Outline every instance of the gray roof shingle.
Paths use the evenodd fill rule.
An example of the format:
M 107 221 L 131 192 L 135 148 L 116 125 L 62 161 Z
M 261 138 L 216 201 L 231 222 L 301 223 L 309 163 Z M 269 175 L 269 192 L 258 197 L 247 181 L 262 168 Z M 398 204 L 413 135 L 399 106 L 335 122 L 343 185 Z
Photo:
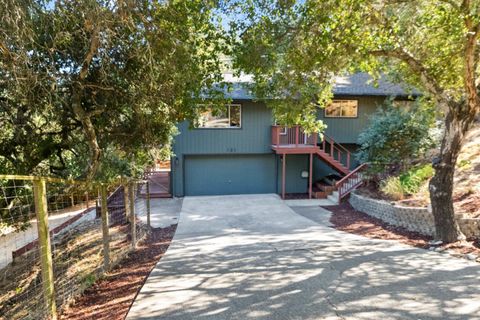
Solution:
M 335 77 L 335 82 L 333 86 L 333 95 L 346 96 L 410 96 L 408 95 L 417 96 L 421 94 L 413 88 L 409 88 L 405 85 L 389 82 L 385 77 L 378 79 L 375 83 L 370 75 L 366 73 L 356 73 L 351 75 Z M 225 98 L 236 100 L 252 100 L 256 98 L 250 88 L 252 81 L 242 79 L 236 82 L 231 82 L 231 87 L 229 91 L 227 88 L 217 88 L 224 91 Z

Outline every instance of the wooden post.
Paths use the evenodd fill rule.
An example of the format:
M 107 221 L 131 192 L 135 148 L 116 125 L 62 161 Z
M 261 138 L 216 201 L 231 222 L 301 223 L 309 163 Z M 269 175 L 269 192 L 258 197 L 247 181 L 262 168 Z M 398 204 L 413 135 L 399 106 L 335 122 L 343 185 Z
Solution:
M 296 126 L 295 129 L 295 143 L 298 147 L 299 141 L 299 126 Z
M 86 205 L 86 209 L 89 209 L 89 195 L 87 190 L 85 194 Z
M 146 201 L 147 219 L 147 224 L 150 229 L 151 226 L 151 215 L 150 198 L 150 184 L 148 180 L 146 183 Z
M 130 187 L 128 182 L 124 184 L 124 198 L 125 216 L 126 222 L 128 222 L 130 218 L 130 214 L 129 195 L 129 191 Z
M 131 236 L 131 243 L 132 249 L 136 249 L 136 229 L 135 208 L 135 199 L 134 186 L 134 182 L 132 182 L 129 187 L 129 192 L 130 216 Z
M 50 317 L 50 319 L 57 319 L 55 299 L 54 283 L 53 266 L 51 246 L 50 236 L 48 222 L 48 213 L 46 189 L 46 184 L 45 180 L 33 180 L 35 207 L 37 221 L 38 237 L 41 268 L 42 279 L 43 295 L 46 310 Z
M 110 243 L 109 230 L 108 208 L 107 199 L 107 188 L 105 184 L 102 184 L 100 194 L 101 192 L 101 214 L 102 230 L 103 250 L 104 260 L 103 258 L 104 267 L 104 271 L 108 271 L 110 267 L 110 255 L 109 257 L 110 252 L 109 243 Z
M 286 170 L 286 154 L 283 154 L 282 161 L 282 199 L 285 199 L 285 192 L 286 176 L 285 178 Z
M 312 199 L 312 171 L 313 155 L 314 154 L 310 153 L 309 171 L 309 199 Z

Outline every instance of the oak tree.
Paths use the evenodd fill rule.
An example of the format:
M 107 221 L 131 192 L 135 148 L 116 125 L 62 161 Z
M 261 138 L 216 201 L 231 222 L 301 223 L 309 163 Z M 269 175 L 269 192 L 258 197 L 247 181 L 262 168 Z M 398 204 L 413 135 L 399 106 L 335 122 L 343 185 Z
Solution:
M 480 72 L 479 68 L 480 2 L 471 0 L 315 0 L 297 1 L 279 0 L 275 1 L 251 0 L 245 4 L 237 3 L 231 7 L 245 17 L 234 22 L 231 27 L 237 67 L 255 76 L 256 90 L 266 95 L 287 97 L 281 101 L 270 100 L 275 110 L 296 115 L 315 112 L 315 106 L 324 105 L 330 99 L 333 76 L 346 72 L 367 71 L 376 77 L 387 74 L 419 89 L 425 96 L 436 103 L 438 112 L 444 121 L 444 134 L 438 155 L 433 161 L 435 174 L 430 183 L 430 194 L 437 235 L 439 239 L 449 242 L 455 241 L 463 236 L 455 220 L 452 198 L 453 180 L 455 165 L 466 134 L 480 111 Z

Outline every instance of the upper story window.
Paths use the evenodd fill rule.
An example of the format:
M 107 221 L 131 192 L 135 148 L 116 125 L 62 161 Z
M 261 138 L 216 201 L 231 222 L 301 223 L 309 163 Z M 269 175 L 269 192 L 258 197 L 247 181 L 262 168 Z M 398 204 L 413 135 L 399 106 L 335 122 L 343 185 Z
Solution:
M 196 122 L 196 127 L 199 128 L 241 128 L 242 109 L 241 106 L 242 105 L 234 104 L 219 107 L 211 108 L 201 113 Z
M 393 103 L 393 105 L 397 107 L 402 108 L 409 110 L 413 106 L 414 102 L 415 101 L 409 100 L 394 100 Z
M 329 117 L 350 118 L 356 118 L 358 115 L 358 100 L 333 100 L 331 104 L 325 108 L 325 117 Z

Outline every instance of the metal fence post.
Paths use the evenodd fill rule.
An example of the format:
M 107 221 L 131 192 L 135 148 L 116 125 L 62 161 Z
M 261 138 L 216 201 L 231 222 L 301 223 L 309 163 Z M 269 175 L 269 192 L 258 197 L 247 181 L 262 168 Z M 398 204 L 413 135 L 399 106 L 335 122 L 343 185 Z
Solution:
M 147 224 L 150 229 L 151 226 L 151 215 L 150 198 L 150 184 L 148 180 L 146 183 L 146 201 L 147 219 Z
M 104 266 L 105 271 L 109 270 L 110 264 L 110 260 L 109 253 L 110 255 L 109 241 L 110 243 L 109 234 L 109 224 L 108 213 L 107 192 L 107 188 L 105 184 L 102 184 L 100 194 L 101 192 L 101 210 L 102 232 L 103 244 Z
M 38 236 L 40 257 L 42 278 L 43 296 L 46 310 L 51 319 L 57 319 L 55 299 L 54 283 L 53 266 L 51 246 L 50 236 L 48 222 L 48 209 L 47 204 L 46 183 L 44 179 L 43 179 L 33 181 L 34 189 L 35 209 L 37 221 Z
M 131 242 L 132 249 L 136 249 L 136 229 L 135 208 L 135 199 L 134 182 L 132 182 L 129 187 L 129 195 L 130 215 L 131 234 L 131 238 L 132 244 Z

